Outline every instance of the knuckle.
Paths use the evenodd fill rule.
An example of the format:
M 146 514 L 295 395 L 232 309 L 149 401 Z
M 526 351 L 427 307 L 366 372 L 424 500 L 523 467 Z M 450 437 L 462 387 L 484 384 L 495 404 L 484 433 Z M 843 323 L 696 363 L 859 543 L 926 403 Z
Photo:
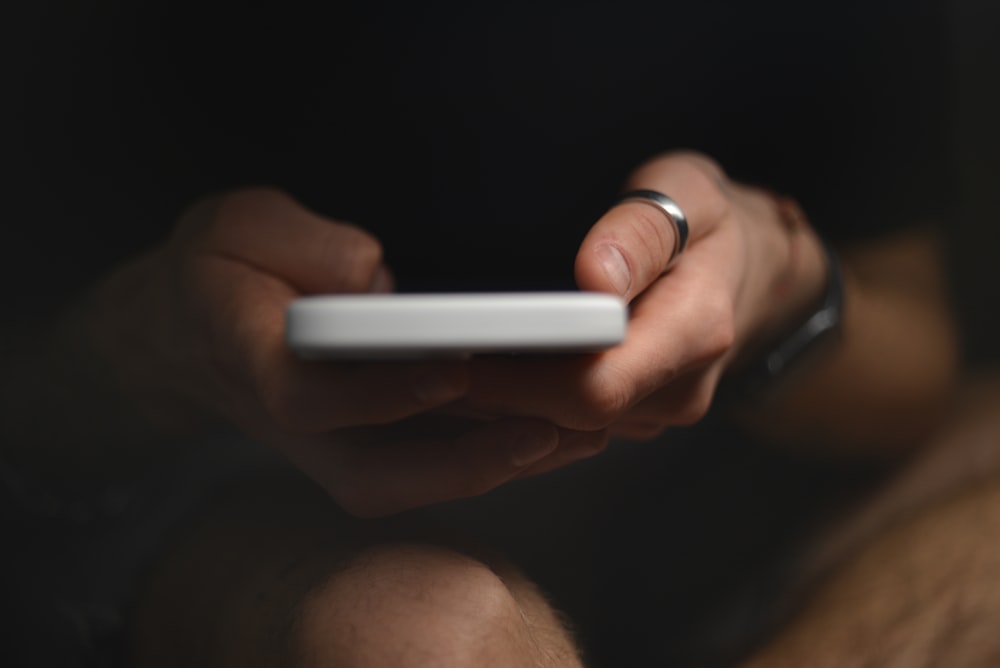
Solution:
M 578 452 L 581 459 L 595 456 L 605 451 L 608 447 L 610 443 L 610 428 L 606 428 L 595 432 L 591 432 L 585 440 L 585 445 L 578 445 Z
M 720 164 L 710 157 L 700 152 L 683 150 L 660 154 L 643 165 L 633 174 L 630 185 L 635 186 L 640 183 L 655 183 L 663 180 L 663 174 L 671 174 L 671 180 L 683 192 L 673 193 L 685 201 L 699 201 L 699 209 L 707 220 L 718 221 L 726 217 L 730 211 L 730 203 L 728 194 L 730 189 L 728 177 Z
M 664 171 L 675 172 L 686 174 L 696 173 L 710 181 L 715 182 L 727 178 L 725 172 L 719 163 L 709 156 L 701 152 L 690 150 L 675 150 L 662 153 L 651 158 L 640 166 L 634 173 L 632 179 L 638 180 L 645 176 L 653 176 Z
M 730 212 L 729 187 L 726 175 L 717 164 L 702 156 L 699 160 L 687 158 L 683 164 L 684 178 L 692 194 L 692 198 L 698 198 L 708 219 L 718 221 L 727 217 Z
M 344 224 L 338 224 L 336 231 L 326 236 L 323 257 L 333 257 L 339 259 L 336 264 L 345 290 L 352 291 L 366 291 L 371 285 L 384 257 L 382 246 L 374 237 L 356 226 Z
M 256 187 L 236 190 L 225 193 L 218 198 L 216 221 L 220 224 L 237 224 L 250 219 L 267 217 L 275 212 L 295 205 L 293 198 L 287 193 L 279 189 L 271 187 Z
M 713 395 L 713 388 L 706 383 L 700 383 L 690 395 L 679 405 L 674 414 L 674 422 L 680 426 L 691 426 L 701 421 L 707 414 L 711 406 Z
M 263 221 L 278 219 L 292 207 L 297 206 L 294 199 L 284 191 L 271 187 L 255 187 L 229 191 L 200 201 L 192 208 L 190 217 L 198 221 L 204 243 L 211 247 L 239 247 L 248 230 L 258 225 Z
M 604 373 L 598 377 L 589 390 L 580 399 L 578 411 L 569 427 L 575 429 L 583 431 L 596 431 L 604 429 L 619 419 L 628 409 L 631 405 L 632 399 L 628 384 L 622 379 L 611 373 Z
M 673 232 L 662 213 L 648 206 L 635 206 L 632 215 L 632 224 L 639 241 L 638 247 L 648 258 L 668 258 L 673 251 Z M 657 270 L 662 270 L 662 266 L 657 265 Z
M 490 471 L 486 471 L 478 467 L 469 467 L 466 471 L 466 476 L 463 481 L 462 490 L 455 496 L 468 497 L 473 497 L 485 494 L 498 486 L 500 483 L 495 472 Z
M 628 438 L 639 440 L 651 440 L 660 437 L 667 429 L 667 425 L 659 422 L 642 422 L 629 424 L 621 430 L 622 435 Z
M 720 164 L 713 158 L 703 153 L 695 151 L 683 150 L 674 152 L 669 157 L 676 160 L 699 173 L 713 182 L 717 182 L 722 179 L 726 178 L 725 172 Z
M 707 352 L 710 359 L 717 359 L 727 354 L 732 348 L 735 342 L 736 335 L 735 330 L 734 319 L 731 309 L 721 315 L 716 323 L 712 335 L 707 338 Z
M 731 301 L 726 297 L 721 295 L 713 300 L 706 300 L 701 316 L 706 326 L 699 339 L 700 353 L 697 357 L 699 362 L 712 361 L 718 359 L 728 353 L 735 343 L 736 334 L 735 327 L 735 316 Z
M 643 439 L 650 440 L 656 439 L 662 436 L 667 430 L 667 425 L 661 424 L 657 424 L 653 425 L 649 425 L 642 437 Z

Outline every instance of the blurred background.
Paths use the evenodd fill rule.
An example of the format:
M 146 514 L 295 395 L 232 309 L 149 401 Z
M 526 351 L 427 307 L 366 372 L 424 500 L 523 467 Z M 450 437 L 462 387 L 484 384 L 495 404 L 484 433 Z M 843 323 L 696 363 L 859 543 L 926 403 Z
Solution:
M 942 36 L 953 44 L 955 81 L 953 106 L 954 110 L 954 147 L 962 209 L 956 221 L 954 271 L 957 300 L 966 319 L 966 343 L 972 360 L 995 363 L 1000 357 L 1000 212 L 1000 6 L 987 0 L 954 0 L 951 5 L 954 21 L 947 35 Z M 933 91 L 928 91 L 928 103 L 949 104 Z
M 3 24 L 0 160 L 4 174 L 2 291 L 8 310 L 23 312 L 69 295 L 124 257 L 161 239 L 177 214 L 195 194 L 227 186 L 227 181 L 208 176 L 216 166 L 190 150 L 196 142 L 208 146 L 205 155 L 240 149 L 239 137 L 259 134 L 253 123 L 280 123 L 288 117 L 277 102 L 253 98 L 254 67 L 279 87 L 270 94 L 291 94 L 300 84 L 317 91 L 316 82 L 263 61 L 243 63 L 235 56 L 221 56 L 223 78 L 191 68 L 196 76 L 191 101 L 158 97 L 157 87 L 171 79 L 168 60 L 211 51 L 219 40 L 213 29 L 231 27 L 238 42 L 240 23 L 220 10 L 209 20 L 208 5 L 148 4 L 141 8 L 110 1 L 76 3 L 49 0 L 8 8 Z M 912 77 L 927 77 L 927 84 L 905 112 L 948 121 L 944 149 L 939 137 L 914 137 L 914 149 L 905 159 L 920 164 L 925 144 L 955 182 L 940 189 L 958 188 L 960 207 L 943 221 L 955 251 L 956 298 L 965 316 L 968 349 L 975 359 L 997 355 L 997 266 L 1000 160 L 998 30 L 1000 10 L 988 0 L 954 0 L 938 3 L 920 2 L 843 3 L 846 11 L 796 10 L 808 22 L 865 22 L 867 7 L 879 18 L 858 50 L 874 72 L 881 61 L 913 65 Z M 318 94 L 297 101 L 308 132 L 289 127 L 271 134 L 259 148 L 290 164 L 296 160 L 283 141 L 298 150 L 309 150 L 308 123 L 321 128 L 323 108 L 338 107 L 342 122 L 379 124 L 383 117 L 359 120 L 348 101 Z M 534 194 L 496 193 L 470 182 L 468 192 L 489 193 L 490 202 L 456 200 L 453 207 L 502 218 L 513 232 L 545 233 L 529 219 L 519 223 L 513 206 Z M 577 221 L 590 220 L 613 193 L 603 181 L 614 182 L 632 156 L 625 148 L 606 172 L 576 186 L 594 194 L 570 208 Z M 505 236 L 474 233 L 453 226 L 447 232 L 482 256 L 518 251 Z M 734 160 L 726 161 L 727 145 L 745 141 L 735 135 L 702 137 L 697 147 L 719 156 L 729 169 L 760 179 Z M 399 55 L 361 52 L 330 76 L 350 76 L 352 62 L 395 76 L 386 64 Z M 350 16 L 335 16 L 319 30 L 324 52 L 349 35 Z M 564 236 L 541 244 L 537 264 L 569 261 L 572 245 Z M 402 178 L 413 186 L 405 193 L 417 207 L 428 176 L 412 169 Z M 324 185 L 299 176 L 307 198 L 322 204 Z M 583 148 L 568 143 L 564 159 L 575 165 L 590 159 Z M 771 48 L 769 39 L 750 36 L 739 48 Z M 489 180 L 489 165 L 477 165 L 465 178 Z M 239 182 L 253 172 L 235 163 L 229 182 Z M 227 137 L 197 134 L 199 128 L 229 127 Z M 354 89 L 378 94 L 379 82 L 354 82 Z M 449 76 L 474 80 L 476 73 L 454 65 Z M 375 169 L 393 156 L 378 155 L 358 169 Z M 178 15 L 193 23 L 172 41 Z M 461 159 L 468 146 L 445 147 L 444 155 Z M 290 13 L 275 29 L 295 30 L 295 15 Z M 935 192 L 910 192 L 911 200 L 935 199 Z M 174 51 L 162 52 L 148 40 L 150 33 Z M 790 191 L 809 201 L 807 181 Z M 521 94 L 533 93 L 516 82 L 500 82 Z M 386 219 L 408 215 L 398 209 L 379 211 Z M 776 91 L 739 91 L 744 100 Z M 545 113 L 544 89 L 539 91 L 538 113 Z M 476 262 L 454 270 L 475 273 Z M 267 14 L 248 19 L 268 26 Z M 553 199 L 571 200 L 570 193 L 553 193 Z M 792 48 L 809 48 L 808 35 Z M 251 11 L 233 6 L 232 17 Z M 219 102 L 214 110 L 196 101 Z M 150 170 L 149 155 L 156 155 L 157 164 Z M 403 235 L 399 247 L 416 239 Z M 393 109 L 384 109 L 384 118 L 393 119 Z M 135 31 L 139 23 L 155 33 Z M 740 124 L 726 120 L 736 134 Z M 515 145 L 517 137 L 497 139 Z M 578 221 L 571 234 L 583 234 Z M 515 285 L 516 275 L 501 278 Z M 455 192 L 467 189 L 456 181 Z M 833 106 L 831 117 L 843 112 Z

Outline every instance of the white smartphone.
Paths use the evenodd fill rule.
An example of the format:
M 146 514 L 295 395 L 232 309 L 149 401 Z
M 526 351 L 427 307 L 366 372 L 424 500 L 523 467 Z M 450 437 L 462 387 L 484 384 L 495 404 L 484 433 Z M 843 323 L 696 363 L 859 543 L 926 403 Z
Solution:
M 594 352 L 615 346 L 625 338 L 628 308 L 620 298 L 608 294 L 577 292 L 522 293 L 376 294 L 303 297 L 294 301 L 287 310 L 287 345 L 300 357 L 308 359 L 395 359 L 437 357 L 464 357 L 477 354 L 517 353 L 571 353 Z

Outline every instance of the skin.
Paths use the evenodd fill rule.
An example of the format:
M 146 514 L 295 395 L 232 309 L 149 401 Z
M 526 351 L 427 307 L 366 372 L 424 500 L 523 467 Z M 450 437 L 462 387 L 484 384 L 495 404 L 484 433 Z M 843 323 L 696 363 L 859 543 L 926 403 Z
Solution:
M 897 476 L 819 539 L 798 567 L 808 596 L 800 596 L 800 604 L 791 620 L 745 664 L 749 668 L 776 668 L 786 666 L 993 666 L 1000 657 L 994 622 L 1000 610 L 1000 557 L 996 538 L 1000 517 L 1000 378 L 996 374 L 976 379 L 965 388 L 950 420 Z
M 669 426 L 694 424 L 708 412 L 721 376 L 809 312 L 824 291 L 825 263 L 817 237 L 806 225 L 790 230 L 781 220 L 780 202 L 768 193 L 729 181 L 718 166 L 701 155 L 671 154 L 654 160 L 636 171 L 626 189 L 648 188 L 670 193 L 687 213 L 692 232 L 689 249 L 673 270 L 662 273 L 674 241 L 656 211 L 640 204 L 616 207 L 594 226 L 580 248 L 576 267 L 578 282 L 583 289 L 617 292 L 630 301 L 632 312 L 626 344 L 594 358 L 519 364 L 486 361 L 476 364 L 468 401 L 481 411 L 539 416 L 565 428 L 607 429 L 615 435 L 641 437 L 656 435 Z M 948 304 L 938 242 L 930 232 L 918 231 L 845 254 L 845 330 L 835 350 L 796 382 L 793 393 L 777 393 L 748 410 L 735 410 L 746 426 L 770 441 L 787 443 L 803 441 L 852 453 L 883 454 L 907 450 L 939 419 L 955 385 L 958 366 L 957 337 Z M 619 256 L 627 272 L 605 266 L 608 255 Z
M 421 424 L 404 422 L 463 396 L 468 386 L 468 366 L 450 362 L 375 364 L 312 364 L 299 361 L 288 352 L 283 339 L 284 309 L 296 295 L 319 292 L 349 293 L 385 289 L 390 283 L 378 243 L 357 227 L 320 218 L 281 193 L 264 189 L 235 193 L 196 205 L 181 221 L 169 242 L 114 274 L 62 323 L 65 336 L 46 351 L 45 366 L 80 368 L 96 357 L 101 365 L 85 376 L 76 373 L 66 384 L 33 388 L 38 394 L 67 391 L 66 405 L 75 405 L 93 428 L 93 440 L 117 430 L 122 441 L 154 434 L 173 442 L 211 429 L 218 423 L 232 424 L 249 437 L 277 449 L 317 481 L 345 508 L 358 515 L 380 515 L 456 497 L 480 494 L 513 477 L 559 445 L 588 454 L 603 447 L 605 435 L 560 429 L 540 419 L 514 417 L 486 422 L 424 420 Z M 56 431 L 13 440 L 34 447 L 11 455 L 48 475 L 61 442 L 78 442 L 81 435 Z M 10 397 L 29 409 L 51 403 L 11 383 Z M 15 435 L 20 418 L 27 434 L 37 421 L 13 410 Z
M 293 478 L 255 480 L 227 492 L 175 549 L 153 580 L 136 627 L 135 666 L 507 665 L 580 666 L 572 638 L 532 583 L 513 566 L 494 556 L 425 543 L 359 540 L 357 530 Z M 788 623 L 746 660 L 754 668 L 809 665 L 851 666 L 994 665 L 998 654 L 993 621 L 1000 606 L 995 585 L 1000 574 L 993 527 L 1000 519 L 1000 375 L 980 379 L 963 392 L 946 424 L 900 472 L 821 535 L 790 576 L 785 594 L 794 605 Z M 194 615 L 189 601 L 200 601 Z M 252 553 L 255 559 L 231 558 Z
M 636 170 L 624 189 L 649 188 L 670 194 L 686 213 L 692 230 L 687 250 L 668 273 L 673 233 L 656 209 L 636 203 L 617 206 L 596 222 L 579 249 L 575 269 L 580 288 L 620 294 L 631 306 L 629 329 L 625 344 L 601 354 L 574 358 L 463 362 L 305 363 L 291 356 L 283 343 L 283 310 L 298 295 L 391 290 L 391 276 L 377 241 L 355 225 L 320 217 L 280 192 L 264 189 L 235 192 L 198 203 L 184 216 L 169 241 L 116 272 L 62 319 L 51 338 L 33 340 L 17 371 L 4 378 L 5 431 L 6 459 L 40 476 L 79 476 L 81 459 L 100 472 L 129 456 L 146 460 L 152 449 L 136 450 L 134 444 L 154 442 L 168 449 L 226 424 L 282 453 L 350 515 L 374 518 L 433 503 L 481 494 L 518 477 L 546 472 L 600 452 L 612 435 L 644 438 L 705 417 L 721 378 L 806 314 L 823 292 L 826 267 L 818 239 L 806 225 L 788 225 L 787 203 L 767 192 L 731 181 L 714 161 L 699 154 L 677 153 L 657 157 Z M 930 428 L 954 385 L 957 363 L 954 329 L 933 236 L 919 232 L 845 254 L 847 327 L 838 347 L 796 381 L 795 390 L 738 415 L 757 434 L 780 443 L 805 441 L 853 452 L 902 453 Z M 278 550 L 255 567 L 229 573 L 233 585 L 218 592 L 219 619 L 245 608 L 230 595 L 269 587 L 291 553 L 311 544 L 314 534 L 284 535 L 272 540 L 255 533 L 249 545 L 239 536 L 169 556 L 145 600 L 150 629 L 169 629 L 185 615 L 169 606 L 206 596 L 201 576 L 219 571 L 219 554 L 264 554 L 256 540 Z M 373 578 L 365 571 L 331 572 L 328 564 L 310 566 L 308 583 L 289 593 L 291 607 L 307 596 L 305 626 L 322 638 L 325 622 L 348 613 L 324 592 L 364 592 L 351 577 Z M 459 563 L 473 581 L 497 581 L 453 553 L 408 548 L 370 563 L 390 569 L 419 561 L 418 574 L 431 576 Z M 507 638 L 532 638 L 509 611 L 526 605 L 512 585 L 476 633 L 504 620 Z M 311 656 L 343 645 L 322 645 L 310 633 L 293 643 Z M 555 646 L 541 652 L 576 661 L 563 634 L 552 632 Z M 52 405 L 67 406 L 73 417 L 61 423 L 40 419 Z M 39 382 L 41 368 L 70 370 L 63 383 Z M 258 631 L 277 622 L 265 610 L 246 623 Z M 398 610 L 393 589 L 368 609 Z M 196 644 L 213 631 L 197 626 L 184 633 Z M 249 637 L 237 627 L 214 639 L 219 642 Z M 120 446 L 107 452 L 77 446 L 107 442 Z M 416 610 L 414 620 L 435 614 L 434 605 Z M 411 585 L 421 592 L 431 585 L 419 578 Z
M 369 522 L 355 523 L 336 511 L 318 489 L 305 486 L 293 476 L 271 474 L 228 487 L 188 528 L 149 581 L 134 615 L 130 665 L 152 668 L 184 665 L 276 668 L 287 666 L 581 666 L 574 641 L 549 603 L 527 577 L 503 558 L 457 546 L 400 539 Z
M 62 324 L 68 338 L 50 347 L 70 358 L 59 363 L 70 368 L 94 357 L 101 366 L 66 383 L 78 396 L 119 397 L 112 405 L 129 402 L 130 435 L 170 433 L 175 440 L 223 422 L 280 451 L 354 515 L 375 516 L 482 493 L 516 477 L 553 469 L 601 451 L 610 435 L 649 437 L 668 427 L 695 423 L 709 411 L 720 378 L 759 344 L 807 312 L 823 290 L 825 268 L 817 239 L 806 225 L 791 231 L 782 219 L 781 202 L 767 192 L 730 181 L 719 166 L 702 154 L 680 153 L 658 157 L 636 170 L 625 189 L 648 188 L 670 193 L 688 215 L 691 232 L 688 248 L 672 270 L 664 274 L 674 242 L 672 229 L 655 209 L 635 202 L 613 208 L 595 224 L 580 246 L 575 269 L 580 288 L 617 293 L 630 302 L 631 316 L 625 344 L 603 354 L 550 360 L 309 364 L 293 358 L 282 341 L 284 309 L 296 296 L 314 293 L 348 293 L 390 289 L 392 280 L 377 241 L 356 226 L 319 217 L 280 192 L 260 189 L 233 193 L 194 205 L 165 244 L 114 274 Z M 797 387 L 793 398 L 753 412 L 745 422 L 766 437 L 790 440 L 826 431 L 842 448 L 866 449 L 876 443 L 907 443 L 926 426 L 908 415 L 935 415 L 935 406 L 951 389 L 957 366 L 955 338 L 930 237 L 848 256 L 847 332 L 834 355 Z M 97 436 L 112 430 L 122 418 L 97 405 L 80 407 Z M 34 445 L 34 452 L 13 452 L 13 460 L 38 460 L 65 438 L 57 431 Z M 854 433 L 842 426 L 844 414 L 853 415 Z M 31 411 L 31 392 L 18 399 Z

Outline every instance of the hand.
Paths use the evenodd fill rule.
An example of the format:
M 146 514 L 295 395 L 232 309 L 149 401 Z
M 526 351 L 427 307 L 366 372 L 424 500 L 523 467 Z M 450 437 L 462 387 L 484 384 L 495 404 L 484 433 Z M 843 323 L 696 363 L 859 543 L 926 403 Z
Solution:
M 472 386 L 464 404 L 497 415 L 528 415 L 543 418 L 563 427 L 581 430 L 610 429 L 613 434 L 632 437 L 652 437 L 671 425 L 689 425 L 701 419 L 709 409 L 721 376 L 740 356 L 752 352 L 757 343 L 792 322 L 822 293 L 825 265 L 817 239 L 806 226 L 786 223 L 789 204 L 766 192 L 730 181 L 716 164 L 700 154 L 676 153 L 656 158 L 636 171 L 624 189 L 653 189 L 671 196 L 688 216 L 690 232 L 687 248 L 669 272 L 665 272 L 674 244 L 672 227 L 656 209 L 641 203 L 626 203 L 615 207 L 593 226 L 579 249 L 575 270 L 579 288 L 619 294 L 632 305 L 626 342 L 605 353 L 581 358 L 474 362 Z M 544 469 L 558 464 L 558 452 L 535 468 Z
M 486 421 L 429 418 L 424 414 L 462 397 L 468 386 L 467 364 L 453 361 L 373 363 L 299 361 L 288 352 L 284 339 L 284 313 L 290 301 L 302 294 L 367 292 L 390 289 L 392 282 L 376 240 L 355 226 L 320 218 L 278 191 L 251 190 L 201 202 L 183 217 L 169 243 L 119 275 L 106 299 L 105 317 L 143 323 L 141 330 L 118 339 L 143 342 L 134 355 L 123 345 L 105 353 L 119 359 L 122 381 L 131 396 L 141 396 L 148 413 L 163 415 L 164 406 L 182 406 L 170 419 L 195 413 L 228 421 L 253 438 L 275 447 L 323 486 L 346 510 L 361 515 L 380 515 L 438 501 L 481 493 L 515 476 L 561 444 L 603 442 L 603 435 L 577 435 L 536 418 L 517 417 Z

